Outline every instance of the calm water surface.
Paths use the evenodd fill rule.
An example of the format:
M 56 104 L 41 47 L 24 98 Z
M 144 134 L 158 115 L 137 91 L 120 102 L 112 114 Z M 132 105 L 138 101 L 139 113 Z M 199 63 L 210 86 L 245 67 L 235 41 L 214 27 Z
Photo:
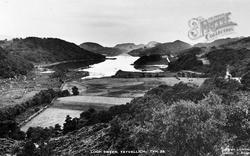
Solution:
M 124 55 L 120 55 L 113 58 L 115 59 L 107 59 L 106 61 L 90 66 L 90 68 L 79 70 L 81 71 L 85 71 L 89 72 L 89 76 L 82 78 L 84 79 L 99 78 L 103 77 L 107 77 L 115 75 L 118 70 L 128 71 L 135 72 L 140 72 L 143 70 L 139 69 L 135 69 L 133 63 L 140 57 L 134 57 L 127 54 L 122 54 Z M 143 72 L 162 72 L 161 70 L 157 69 L 156 70 L 146 71 Z

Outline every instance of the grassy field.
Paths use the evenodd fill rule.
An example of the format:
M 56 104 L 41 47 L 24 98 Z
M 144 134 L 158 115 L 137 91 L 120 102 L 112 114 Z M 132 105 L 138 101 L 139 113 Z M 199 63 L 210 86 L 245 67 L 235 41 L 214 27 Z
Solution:
M 108 97 L 92 96 L 68 96 L 70 97 L 66 97 L 58 98 L 55 103 L 57 102 L 61 103 L 62 102 L 76 102 L 91 103 L 95 103 L 100 104 L 98 103 L 107 104 L 116 105 L 125 104 L 126 102 L 130 102 L 131 100 L 131 98 L 122 98 Z
M 59 98 L 55 101 L 54 102 L 53 107 L 66 109 L 77 110 L 86 110 L 91 107 L 92 108 L 94 108 L 100 110 L 106 109 L 114 105 L 117 105 L 126 104 L 126 103 L 131 101 L 133 99 L 131 98 L 123 98 L 111 97 L 93 96 L 72 96 L 68 97 Z
M 89 109 L 89 108 L 93 108 L 97 110 L 105 110 L 114 105 L 126 104 L 126 103 L 131 101 L 133 99 L 129 98 L 120 98 L 108 97 L 88 96 L 72 96 L 68 97 L 58 98 L 54 103 L 52 107 L 48 108 L 40 114 L 23 126 L 22 125 L 21 130 L 26 131 L 30 127 L 34 127 L 38 126 L 45 127 L 53 126 L 58 123 L 58 124 L 62 125 L 64 122 L 67 115 L 69 115 L 73 118 L 75 117 L 79 117 L 81 112 L 82 112 Z
M 95 79 L 85 80 L 81 80 L 78 82 L 75 81 L 64 84 L 63 89 L 67 89 L 72 90 L 70 89 L 74 86 L 79 87 L 80 95 L 89 96 L 115 97 L 130 98 L 139 97 L 149 90 L 156 87 L 160 85 L 169 85 L 171 86 L 180 82 L 190 83 L 194 84 L 198 86 L 202 84 L 204 82 L 205 78 L 183 78 L 177 79 L 174 77 L 168 77 L 164 78 L 105 78 Z
M 67 114 L 73 117 L 79 117 L 80 113 L 90 108 L 93 108 L 97 110 L 105 110 L 114 105 L 126 104 L 126 103 L 131 101 L 133 98 L 143 96 L 145 92 L 160 85 L 166 84 L 167 85 L 173 85 L 180 82 L 190 83 L 194 84 L 198 86 L 202 84 L 205 79 L 203 78 L 183 78 L 177 79 L 174 77 L 169 77 L 165 78 L 105 78 L 85 80 L 74 81 L 65 83 L 61 88 L 71 90 L 72 86 L 76 86 L 79 88 L 80 94 L 79 96 L 73 96 L 58 98 L 51 107 L 47 109 L 22 127 L 22 130 L 26 131 L 30 127 L 39 126 L 44 127 L 53 126 L 58 123 L 62 125 L 64 121 Z
M 46 127 L 53 126 L 58 123 L 58 124 L 62 125 L 64 122 L 67 115 L 69 115 L 73 118 L 75 117 L 79 117 L 82 111 L 76 110 L 63 109 L 57 108 L 49 108 L 34 118 L 29 122 L 25 125 L 21 127 L 21 130 L 26 131 L 30 127 L 35 127 L 39 126 L 42 127 Z

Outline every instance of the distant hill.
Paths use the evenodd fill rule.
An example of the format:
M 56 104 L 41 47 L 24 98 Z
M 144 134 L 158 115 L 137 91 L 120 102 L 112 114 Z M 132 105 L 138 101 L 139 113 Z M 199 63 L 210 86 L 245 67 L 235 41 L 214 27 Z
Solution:
M 86 42 L 79 45 L 79 46 L 84 49 L 90 51 L 94 53 L 99 54 L 106 56 L 116 56 L 121 54 L 122 52 L 123 51 L 117 48 L 109 47 L 104 47 L 101 45 L 97 43 L 90 42 Z
M 194 47 L 218 47 L 225 44 L 229 44 L 236 41 L 240 40 L 242 38 L 222 38 L 224 39 L 219 39 L 209 43 L 199 43 L 194 45 Z
M 232 76 L 240 77 L 244 74 L 250 70 L 250 50 L 249 50 L 245 48 L 238 49 L 228 48 L 209 48 L 209 52 L 207 49 L 196 47 L 194 47 L 184 51 L 177 57 L 178 59 L 170 63 L 168 67 L 168 70 L 172 71 L 189 70 L 201 72 L 205 73 L 209 76 L 219 75 L 220 76 L 224 76 L 225 74 L 227 65 L 229 65 Z M 210 63 L 208 64 L 203 64 L 201 59 L 206 60 Z M 204 52 L 205 49 L 205 54 Z
M 210 43 L 200 43 L 195 45 L 191 48 L 181 51 L 177 57 L 177 59 L 169 64 L 168 70 L 175 71 L 186 70 L 190 70 L 202 72 L 206 73 L 209 75 L 217 75 L 224 76 L 226 71 L 226 66 L 229 65 L 230 69 L 230 73 L 234 76 L 239 77 L 250 70 L 250 37 L 241 37 L 239 38 L 228 38 L 216 40 Z M 203 65 L 199 62 L 202 61 Z
M 151 41 L 145 45 L 145 47 L 150 48 L 154 47 L 160 44 L 162 43 L 160 43 L 155 41 Z
M 96 53 L 101 54 L 107 56 L 117 56 L 123 53 L 124 52 L 120 49 L 111 47 L 105 47 L 97 51 L 95 51 Z
M 97 60 L 97 62 L 105 59 L 105 57 L 99 54 L 93 53 L 89 51 L 83 49 L 73 43 L 68 42 L 60 39 L 54 38 L 47 38 L 27 37 L 29 38 L 21 39 L 14 39 L 1 45 L 1 48 L 2 47 L 9 52 L 14 55 L 19 56 L 31 62 L 36 63 L 51 63 L 60 61 L 75 60 Z
M 112 47 L 104 47 L 97 43 L 90 42 L 86 42 L 79 45 L 79 46 L 84 49 L 96 53 L 101 54 L 107 56 L 116 56 L 125 53 L 129 52 L 129 51 L 143 47 L 143 45 L 136 45 L 133 43 L 127 43 L 117 44 L 116 46 Z
M 134 56 L 142 56 L 155 54 L 164 55 L 178 55 L 178 52 L 182 51 L 182 50 L 190 48 L 191 46 L 190 44 L 183 42 L 179 40 L 175 40 L 177 41 L 164 43 L 160 44 L 157 44 L 155 47 L 149 48 L 146 47 L 134 50 L 128 53 L 131 55 Z
M 86 42 L 79 45 L 79 46 L 84 49 L 90 51 L 94 52 L 99 50 L 105 47 L 103 47 L 103 46 L 97 43 L 90 42 Z
M 247 48 L 245 49 L 250 49 L 250 37 L 243 37 L 245 38 L 240 38 L 231 42 L 222 44 L 220 47 L 223 48 L 227 48 L 238 49 Z
M 3 49 L 1 47 L 0 50 L 0 77 L 5 78 L 14 77 L 16 75 L 23 75 L 27 74 L 27 72 L 31 70 L 33 67 L 32 63 L 26 60 L 20 56 L 13 54 L 9 53 Z
M 124 52 L 128 52 L 132 50 L 137 49 L 144 47 L 144 45 L 142 44 L 137 45 L 133 43 L 121 43 L 123 44 L 118 44 L 113 48 L 117 48 L 123 51 Z

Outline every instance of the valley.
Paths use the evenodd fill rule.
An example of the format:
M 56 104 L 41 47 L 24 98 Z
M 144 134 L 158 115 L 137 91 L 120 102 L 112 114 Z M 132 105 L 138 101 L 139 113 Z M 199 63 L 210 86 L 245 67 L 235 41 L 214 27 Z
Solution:
M 62 112 L 72 111 L 72 114 L 75 110 L 75 115 L 80 115 L 80 112 L 88 110 L 90 108 L 94 108 L 97 110 L 106 110 L 110 107 L 114 105 L 118 105 L 125 104 L 129 102 L 134 98 L 143 96 L 147 91 L 156 87 L 160 85 L 168 85 L 172 86 L 180 82 L 193 84 L 199 86 L 202 84 L 205 79 L 203 78 L 182 78 L 178 79 L 174 77 L 170 73 L 168 77 L 146 77 L 142 78 L 134 76 L 136 78 L 121 78 L 109 77 L 118 72 L 117 69 L 124 69 L 131 72 L 137 71 L 139 73 L 143 71 L 135 69 L 131 64 L 136 59 L 128 55 L 122 56 L 118 56 L 113 59 L 109 59 L 105 61 L 83 69 L 78 66 L 74 66 L 72 69 L 72 65 L 64 62 L 61 64 L 54 64 L 51 66 L 45 66 L 48 68 L 53 68 L 57 69 L 57 66 L 62 66 L 66 67 L 70 69 L 70 71 L 77 72 L 77 68 L 82 72 L 89 72 L 89 76 L 79 77 L 74 77 L 66 81 L 60 86 L 60 90 L 67 90 L 71 92 L 73 86 L 78 87 L 79 95 L 77 96 L 73 96 L 62 98 L 58 98 L 58 100 L 54 101 L 49 109 L 52 108 L 56 108 L 55 113 L 62 111 L 61 117 L 57 120 L 51 121 L 47 124 L 39 120 L 45 120 L 44 117 L 48 117 L 46 110 L 24 125 L 21 129 L 26 130 L 30 127 L 43 126 L 47 127 L 52 125 L 58 124 L 62 125 L 67 114 Z M 42 75 L 51 75 L 51 73 L 42 73 Z M 103 70 L 104 67 L 107 70 Z M 55 117 L 53 115 L 51 118 Z M 152 72 L 154 73 L 154 69 Z
M 152 47 L 157 46 L 156 51 L 161 47 L 163 47 L 155 58 L 145 52 L 145 58 L 143 57 L 131 56 L 127 54 L 117 54 L 117 56 L 109 57 L 104 61 L 98 61 L 101 63 L 96 63 L 95 59 L 91 60 L 87 62 L 83 59 L 67 60 L 48 63 L 34 63 L 34 69 L 26 76 L 19 76 L 18 78 L 10 79 L 2 79 L 2 85 L 1 99 L 0 103 L 2 108 L 16 105 L 26 101 L 31 98 L 40 91 L 50 88 L 57 90 L 68 90 L 72 95 L 72 87 L 77 87 L 79 91 L 79 96 L 76 97 L 72 96 L 72 100 L 67 100 L 63 98 L 61 100 L 53 102 L 51 106 L 63 111 L 67 110 L 79 112 L 81 111 L 85 111 L 89 108 L 93 107 L 99 110 L 107 110 L 110 106 L 118 104 L 125 104 L 124 100 L 128 102 L 135 98 L 143 96 L 148 91 L 158 86 L 163 85 L 173 86 L 181 82 L 194 85 L 199 87 L 207 78 L 195 78 L 191 76 L 183 78 L 180 69 L 188 69 L 190 65 L 197 67 L 200 65 L 195 63 L 195 56 L 192 54 L 201 54 L 203 50 L 199 47 L 187 49 L 189 46 L 179 41 L 174 41 L 176 42 L 162 44 L 158 43 L 150 46 L 146 49 L 152 49 Z M 179 44 L 184 46 L 177 58 L 173 60 L 158 61 L 164 59 L 161 55 L 166 56 L 166 53 L 162 54 L 161 51 L 169 46 L 173 48 Z M 114 47 L 117 48 L 133 48 L 129 50 L 135 51 L 136 46 L 132 44 L 120 44 Z M 89 51 L 92 45 L 95 50 L 101 48 L 102 46 L 91 43 L 82 44 L 83 49 L 85 45 Z M 187 57 L 182 60 L 188 62 L 189 60 L 189 55 L 193 57 L 189 64 L 182 64 L 183 68 L 176 64 L 181 64 L 182 58 L 183 56 Z M 115 103 L 111 104 L 104 101 L 108 98 L 114 99 Z M 32 115 L 32 111 L 20 119 L 22 120 L 16 119 L 20 122 L 23 121 L 25 117 Z M 31 42 L 38 39 L 29 38 L 23 41 L 27 42 Z M 99 102 L 86 101 L 86 99 L 93 99 L 98 98 Z M 167 71 L 168 63 L 170 63 L 170 70 L 175 69 L 171 72 Z M 7 45 L 3 44 L 2 46 L 10 49 L 8 43 Z M 63 125 L 63 120 L 61 119 L 59 124 Z M 28 123 L 25 128 L 27 131 L 27 125 L 32 126 L 32 124 Z M 196 69 L 190 68 L 192 73 L 193 69 L 195 74 Z M 16 40 L 19 45 L 22 40 Z M 66 118 L 66 113 L 63 117 L 61 118 Z M 40 123 L 39 121 L 30 123 Z M 225 44 L 227 42 L 224 41 L 221 43 Z M 53 41 L 50 38 L 48 42 Z M 51 123 L 50 126 L 57 123 Z M 140 68 L 137 67 L 140 63 Z M 43 116 L 43 112 L 42 114 L 38 116 Z M 137 48 L 141 48 L 139 45 Z M 75 113 L 79 115 L 81 113 Z
M 65 59 L 63 55 L 58 58 L 49 58 L 43 57 L 49 53 L 56 55 L 56 50 L 52 50 L 43 46 L 39 47 L 40 42 L 44 44 L 52 41 L 42 41 L 38 39 L 38 47 L 43 48 L 43 51 L 40 57 L 41 61 L 34 60 L 29 57 L 25 56 L 25 52 L 16 50 L 18 46 L 4 49 L 4 53 L 21 53 L 22 58 L 34 66 L 28 70 L 26 75 L 17 74 L 12 77 L 1 79 L 0 109 L 1 109 L 0 115 L 6 119 L 12 119 L 3 121 L 13 122 L 19 126 L 18 129 L 28 134 L 33 130 L 45 131 L 52 130 L 54 136 L 58 136 L 60 138 L 49 141 L 52 145 L 54 152 L 58 153 L 65 152 L 63 149 L 58 150 L 57 146 L 63 148 L 61 142 L 70 141 L 72 137 L 82 139 L 81 133 L 88 139 L 94 136 L 100 139 L 99 141 L 93 140 L 85 143 L 86 145 L 94 143 L 103 143 L 103 139 L 94 133 L 92 128 L 97 127 L 105 135 L 110 136 L 113 129 L 108 129 L 119 120 L 118 125 L 128 127 L 133 130 L 135 126 L 130 127 L 132 125 L 144 126 L 140 120 L 149 120 L 151 114 L 157 113 L 158 107 L 164 111 L 169 111 L 178 116 L 171 106 L 178 107 L 178 102 L 185 107 L 189 107 L 189 105 L 181 104 L 190 102 L 190 108 L 199 109 L 194 103 L 201 103 L 198 105 L 205 105 L 203 100 L 211 98 L 217 102 L 229 103 L 236 100 L 232 96 L 238 96 L 239 100 L 243 94 L 237 93 L 245 88 L 237 82 L 232 82 L 236 74 L 241 81 L 241 75 L 247 72 L 248 68 L 249 52 L 247 49 L 232 49 L 217 47 L 191 47 L 183 42 L 179 41 L 168 43 L 155 43 L 148 47 L 146 45 L 144 50 L 140 50 L 141 47 L 133 44 L 119 44 L 114 47 L 108 48 L 121 48 L 117 53 L 106 53 L 108 57 L 101 56 L 97 51 L 91 52 L 83 51 L 74 45 L 78 52 L 86 52 L 87 58 L 78 54 L 70 57 L 74 59 Z M 97 49 L 104 47 L 88 43 L 87 47 L 90 51 L 92 46 Z M 129 55 L 128 48 L 134 53 L 138 50 L 141 53 L 136 56 Z M 38 54 L 29 50 L 29 46 L 25 46 L 32 57 Z M 223 77 L 227 71 L 230 74 L 234 76 L 227 79 Z M 179 50 L 171 51 L 176 46 L 183 45 Z M 233 90 L 233 95 L 227 95 L 227 90 Z M 207 105 L 203 107 L 209 107 L 209 111 L 216 108 Z M 32 43 L 36 39 L 30 38 L 28 43 Z M 64 42 L 61 46 L 66 53 Z M 92 134 L 85 134 L 85 131 L 90 131 Z M 21 39 L 16 44 L 23 44 Z M 155 123 L 153 117 L 149 122 Z M 77 132 L 74 134 L 67 134 L 72 131 Z M 132 136 L 138 134 L 129 132 Z M 158 55 L 150 55 L 155 52 Z M 14 70 L 15 64 L 11 64 Z M 184 112 L 185 108 L 179 110 Z M 55 40 L 61 44 L 60 40 Z M 223 44 L 227 43 L 223 39 Z M 245 85 L 247 80 L 243 80 Z M 83 150 L 88 150 L 84 146 Z M 75 92 L 73 88 L 78 89 Z M 136 47 L 140 49 L 132 49 Z M 123 52 L 119 51 L 123 48 Z M 104 131 L 107 127 L 108 131 Z M 82 146 L 80 144 L 75 147 Z M 65 150 L 69 148 L 65 146 Z M 76 59 L 73 57 L 80 57 Z
M 250 156 L 250 27 L 249 17 L 250 1 L 244 0 L 214 0 L 204 1 L 192 0 L 188 1 L 184 0 L 72 0 L 0 0 L 0 15 L 1 19 L 0 32 L 0 156 Z

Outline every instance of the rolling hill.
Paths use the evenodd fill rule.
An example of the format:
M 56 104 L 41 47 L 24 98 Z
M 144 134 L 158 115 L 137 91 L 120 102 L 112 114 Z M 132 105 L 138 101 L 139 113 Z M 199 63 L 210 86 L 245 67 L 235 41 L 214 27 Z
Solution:
M 89 51 L 83 49 L 73 43 L 68 42 L 60 39 L 54 38 L 47 38 L 27 37 L 29 38 L 21 39 L 14 39 L 6 43 L 1 45 L 4 49 L 14 55 L 20 56 L 21 57 L 31 62 L 36 63 L 50 63 L 62 61 L 73 60 L 97 60 L 97 62 L 106 58 L 100 54 L 96 54 Z
M 124 52 L 120 49 L 111 47 L 104 47 L 101 45 L 97 43 L 91 42 L 86 42 L 79 45 L 79 46 L 84 49 L 87 50 L 88 50 L 94 53 L 99 54 L 106 56 L 116 56 L 121 54 Z
M 240 40 L 240 38 L 222 38 L 224 39 L 219 39 L 209 43 L 199 43 L 194 45 L 194 47 L 220 47 L 222 45 L 229 44 L 236 41 Z
M 86 42 L 79 45 L 82 48 L 98 54 L 101 54 L 107 56 L 116 56 L 124 53 L 128 53 L 129 51 L 143 47 L 145 45 L 139 44 L 141 45 L 136 45 L 133 43 L 127 43 L 117 44 L 116 46 L 112 47 L 104 47 L 97 43 L 90 42 Z
M 142 48 L 134 50 L 128 53 L 133 56 L 140 56 L 156 54 L 163 55 L 178 55 L 178 52 L 182 51 L 182 50 L 190 48 L 191 46 L 190 44 L 183 42 L 179 40 L 177 40 L 173 42 L 169 42 L 160 44 L 156 44 L 156 46 L 147 48 L 147 47 Z
M 103 46 L 97 43 L 91 42 L 86 42 L 79 45 L 79 46 L 84 49 L 90 51 L 94 52 L 99 50 L 105 47 L 103 47 Z
M 209 76 L 216 76 L 214 75 L 224 76 L 226 71 L 226 66 L 229 65 L 230 69 L 230 73 L 235 77 L 240 77 L 250 70 L 250 50 L 249 50 L 245 48 L 238 49 L 228 48 L 212 48 L 207 50 L 207 49 L 196 47 L 194 47 L 184 51 L 179 55 L 178 56 L 176 60 L 171 62 L 169 65 L 168 70 L 172 71 L 189 70 L 201 72 L 205 73 Z M 202 59 L 208 61 L 209 63 L 207 64 L 201 63 Z
M 144 47 L 144 45 L 142 44 L 137 45 L 133 43 L 121 43 L 123 44 L 118 44 L 113 48 L 117 48 L 123 51 L 123 52 L 127 52 L 126 53 L 131 51 L 132 50 L 138 49 Z
M 242 37 L 237 40 L 227 43 L 221 45 L 220 47 L 223 48 L 227 48 L 238 49 L 247 48 L 245 49 L 250 49 L 250 37 L 246 37 L 242 38 Z
M 88 51 L 83 49 L 79 47 L 73 43 L 67 42 L 63 40 L 54 38 L 45 38 L 29 37 L 24 39 L 14 39 L 9 41 L 5 40 L 0 42 L 0 76 L 5 78 L 12 77 L 19 74 L 26 75 L 28 71 L 32 70 L 34 64 L 43 64 L 59 62 L 64 61 L 73 61 L 71 60 L 78 61 L 76 60 L 86 61 L 86 65 L 100 62 L 105 60 L 105 56 Z

